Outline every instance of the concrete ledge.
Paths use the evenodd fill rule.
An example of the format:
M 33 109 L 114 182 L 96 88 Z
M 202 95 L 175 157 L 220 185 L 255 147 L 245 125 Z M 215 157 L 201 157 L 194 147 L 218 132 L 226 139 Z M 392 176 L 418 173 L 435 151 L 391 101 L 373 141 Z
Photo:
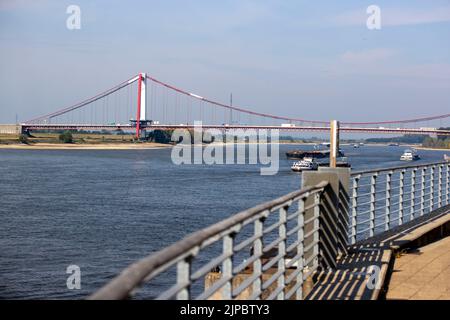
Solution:
M 423 226 L 413 230 L 410 232 L 405 234 L 403 237 L 393 240 L 390 246 L 391 249 L 396 251 L 401 250 L 407 247 L 419 247 L 423 246 L 450 235 L 450 213 L 448 213 L 443 216 L 435 220 L 431 221 Z

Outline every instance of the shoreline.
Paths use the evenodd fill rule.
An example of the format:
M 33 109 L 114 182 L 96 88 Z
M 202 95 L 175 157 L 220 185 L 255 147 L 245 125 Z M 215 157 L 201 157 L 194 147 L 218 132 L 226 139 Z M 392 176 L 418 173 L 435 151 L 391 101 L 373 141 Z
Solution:
M 450 149 L 443 148 L 439 148 L 425 147 L 413 147 L 418 150 L 433 151 L 446 151 L 450 153 Z
M 170 148 L 173 146 L 171 145 L 156 143 L 113 143 L 85 144 L 63 144 L 41 143 L 34 143 L 32 144 L 0 144 L 0 149 L 30 150 L 138 150 L 157 149 L 161 149 Z

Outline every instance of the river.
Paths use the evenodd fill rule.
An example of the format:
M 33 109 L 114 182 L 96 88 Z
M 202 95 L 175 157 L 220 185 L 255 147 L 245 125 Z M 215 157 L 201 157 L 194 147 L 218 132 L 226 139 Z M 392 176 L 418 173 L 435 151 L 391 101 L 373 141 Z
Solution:
M 290 171 L 291 160 L 286 159 L 285 152 L 300 146 L 280 145 L 280 172 L 273 176 L 261 176 L 258 165 L 176 165 L 171 162 L 171 149 L 137 150 L 0 150 L 0 299 L 34 299 L 43 298 L 62 299 L 83 298 L 98 288 L 129 264 L 178 240 L 187 234 L 225 218 L 239 211 L 272 199 L 294 190 L 300 186 L 300 175 Z M 352 146 L 342 146 L 354 169 L 402 165 L 399 159 L 404 147 L 364 146 L 355 150 Z M 66 267 L 75 264 L 81 268 L 82 277 L 81 290 L 68 290 L 66 286 Z M 443 151 L 419 151 L 422 158 L 419 162 L 442 161 Z

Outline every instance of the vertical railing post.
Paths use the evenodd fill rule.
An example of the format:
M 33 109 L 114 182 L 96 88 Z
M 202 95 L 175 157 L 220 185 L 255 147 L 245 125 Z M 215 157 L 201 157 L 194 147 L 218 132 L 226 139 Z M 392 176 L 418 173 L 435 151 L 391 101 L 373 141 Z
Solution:
M 377 174 L 373 174 L 371 177 L 370 190 L 370 207 L 369 220 L 370 218 L 369 225 L 369 235 L 370 237 L 374 236 L 375 226 L 375 220 L 376 200 L 376 186 Z
M 430 191 L 429 208 L 429 212 L 431 212 L 433 211 L 434 197 L 435 188 L 434 184 L 434 180 L 435 166 L 431 166 L 430 169 Z
M 423 216 L 425 212 L 425 199 L 426 181 L 426 174 L 427 168 L 425 167 L 422 168 L 421 183 L 421 189 L 420 196 L 421 200 L 420 207 L 420 216 Z
M 416 176 L 417 168 L 413 168 L 411 172 L 411 188 L 410 195 L 411 193 L 410 212 L 410 220 L 413 220 L 415 217 L 415 192 Z
M 300 199 L 298 205 L 298 210 L 299 214 L 298 216 L 297 223 L 299 228 L 297 233 L 298 243 L 297 250 L 297 254 L 299 258 L 297 266 L 298 270 L 302 270 L 298 274 L 296 278 L 296 282 L 299 286 L 296 292 L 296 300 L 303 300 L 303 284 L 304 278 L 303 280 L 304 258 L 304 217 L 305 211 L 304 213 L 305 204 L 304 199 Z
M 261 261 L 263 242 L 262 244 L 263 228 L 263 222 L 258 218 L 254 223 L 254 235 L 256 236 L 256 240 L 254 241 L 253 250 L 253 255 L 258 256 L 258 257 L 253 264 L 253 272 L 255 276 L 259 275 L 254 281 L 252 286 L 253 294 L 259 298 L 262 292 L 262 261 Z
M 442 206 L 442 171 L 443 165 L 439 165 L 438 168 L 438 208 L 441 208 Z
M 223 299 L 228 300 L 232 299 L 232 282 L 233 270 L 232 272 L 233 266 L 232 258 L 233 250 L 233 240 L 234 234 L 228 234 L 223 237 L 223 254 L 228 255 L 222 263 L 222 277 L 230 278 L 223 287 L 222 292 Z
M 386 174 L 386 197 L 385 204 L 386 208 L 385 209 L 385 231 L 389 230 L 390 228 L 390 223 L 391 219 L 390 215 L 391 211 L 391 183 L 393 171 L 391 171 Z
M 278 246 L 278 253 L 281 257 L 278 262 L 278 270 L 281 274 L 277 281 L 278 282 L 277 287 L 280 288 L 284 288 L 278 293 L 277 298 L 279 300 L 284 300 L 285 286 L 286 288 L 285 277 L 285 273 L 286 265 L 285 267 L 286 245 L 286 231 L 287 211 L 286 207 L 281 207 L 279 210 L 279 218 L 280 222 L 279 231 L 279 236 L 281 240 Z
M 314 213 L 314 217 L 313 228 L 317 231 L 315 231 L 313 236 L 313 240 L 315 243 L 313 250 L 314 261 L 313 268 L 317 267 L 319 264 L 319 260 L 322 256 L 319 250 L 320 250 L 320 245 L 319 247 L 320 239 L 320 199 L 321 195 L 319 193 L 315 193 L 317 194 L 314 194 L 314 207 L 313 211 Z
M 399 183 L 399 210 L 398 225 L 402 225 L 403 224 L 404 206 L 403 204 L 404 200 L 404 184 L 405 170 L 401 170 L 400 174 Z
M 360 177 L 359 175 L 353 178 L 352 195 L 352 204 L 351 225 L 351 244 L 355 244 L 356 242 L 357 228 L 357 213 L 358 193 L 358 188 Z
M 449 184 L 450 182 L 450 164 L 447 164 L 446 167 L 446 205 L 450 204 L 449 203 L 450 193 L 450 188 Z
M 180 285 L 180 284 L 185 285 L 185 287 L 177 293 L 176 298 L 178 300 L 189 300 L 190 298 L 190 285 L 191 263 L 191 256 L 188 257 L 182 260 L 177 263 L 177 284 Z

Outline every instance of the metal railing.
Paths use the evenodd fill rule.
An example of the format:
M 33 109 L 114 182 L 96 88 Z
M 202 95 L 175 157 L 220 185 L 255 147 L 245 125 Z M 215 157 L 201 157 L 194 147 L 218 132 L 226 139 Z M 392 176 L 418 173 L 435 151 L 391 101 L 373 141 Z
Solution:
M 450 162 L 439 162 L 430 164 L 412 165 L 350 172 L 326 170 L 314 174 L 304 189 L 290 193 L 282 197 L 241 212 L 211 226 L 199 231 L 172 245 L 131 265 L 109 283 L 92 295 L 89 299 L 123 299 L 131 297 L 162 299 L 301 299 L 306 296 L 320 271 L 336 267 L 338 255 L 347 253 L 348 243 L 354 244 L 432 212 L 449 204 L 450 190 Z
M 293 192 L 277 199 L 244 211 L 205 229 L 199 231 L 157 253 L 132 264 L 108 284 L 90 297 L 92 299 L 124 299 L 134 295 L 138 286 L 144 291 L 150 287 L 151 291 L 146 291 L 146 298 L 167 299 L 233 299 L 237 298 L 256 299 L 302 299 L 304 295 L 304 283 L 322 266 L 327 267 L 326 260 L 320 258 L 333 248 L 321 248 L 321 222 L 323 196 L 327 189 L 329 182 L 322 182 L 317 185 Z
M 364 170 L 353 172 L 351 176 L 349 240 L 351 244 L 371 237 L 429 213 L 436 209 L 449 204 L 449 197 L 450 191 L 449 187 L 450 167 L 450 162 L 439 162 L 429 164 L 401 166 L 371 170 Z

